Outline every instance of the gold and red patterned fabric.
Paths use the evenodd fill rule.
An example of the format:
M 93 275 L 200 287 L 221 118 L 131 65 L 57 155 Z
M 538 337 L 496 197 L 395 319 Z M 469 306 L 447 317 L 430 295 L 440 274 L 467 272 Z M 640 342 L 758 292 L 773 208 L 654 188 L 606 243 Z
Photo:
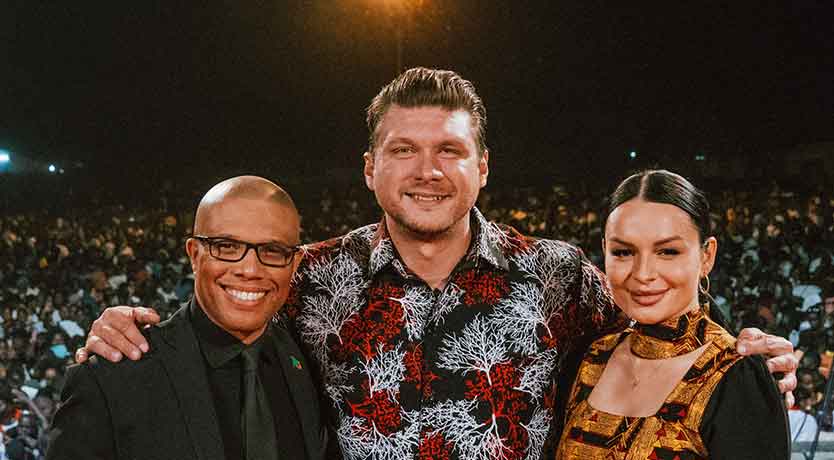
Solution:
M 622 460 L 650 459 L 655 460 L 691 460 L 712 458 L 701 433 L 705 412 L 716 388 L 729 369 L 744 358 L 735 351 L 735 338 L 698 310 L 666 323 L 650 326 L 639 325 L 622 333 L 608 335 L 594 342 L 584 359 L 571 392 L 566 421 L 557 456 L 558 460 L 582 459 L 587 460 L 603 459 Z M 670 358 L 693 351 L 704 344 L 710 344 L 668 396 L 657 413 L 648 417 L 631 417 L 611 414 L 594 408 L 588 403 L 588 397 L 599 380 L 608 361 L 616 347 L 631 334 L 631 348 L 633 353 L 648 359 Z

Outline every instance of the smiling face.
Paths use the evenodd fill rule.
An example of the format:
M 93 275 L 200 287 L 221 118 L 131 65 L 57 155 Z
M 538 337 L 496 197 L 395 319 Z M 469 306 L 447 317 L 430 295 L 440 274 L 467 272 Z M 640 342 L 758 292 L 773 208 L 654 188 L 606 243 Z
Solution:
M 250 249 L 244 258 L 236 263 L 217 260 L 210 255 L 208 246 L 193 238 L 187 241 L 186 247 L 195 277 L 195 297 L 208 317 L 216 324 L 245 343 L 250 343 L 260 336 L 272 316 L 284 303 L 288 295 L 290 282 L 298 257 L 287 267 L 278 268 L 265 266 L 260 263 L 254 250 Z M 211 237 L 224 237 L 254 243 L 273 242 L 288 246 L 296 245 L 299 241 L 299 219 L 295 210 L 269 199 L 236 197 L 227 197 L 206 207 L 195 225 L 195 234 Z
M 654 324 L 677 317 L 692 309 L 698 308 L 698 285 L 700 278 L 712 269 L 716 251 L 716 240 L 710 237 L 702 245 L 697 230 L 688 214 L 674 205 L 649 202 L 636 198 L 619 205 L 609 216 L 605 229 L 604 247 L 606 272 L 615 302 L 629 317 L 643 324 Z
M 429 239 L 448 232 L 466 228 L 469 210 L 474 206 L 480 188 L 486 184 L 488 151 L 479 155 L 470 113 L 463 110 L 450 111 L 442 107 L 428 106 L 409 108 L 393 105 L 388 109 L 378 129 L 376 147 L 373 153 L 365 153 L 365 177 L 367 186 L 374 191 L 378 202 L 384 211 L 389 231 L 399 231 L 421 239 Z

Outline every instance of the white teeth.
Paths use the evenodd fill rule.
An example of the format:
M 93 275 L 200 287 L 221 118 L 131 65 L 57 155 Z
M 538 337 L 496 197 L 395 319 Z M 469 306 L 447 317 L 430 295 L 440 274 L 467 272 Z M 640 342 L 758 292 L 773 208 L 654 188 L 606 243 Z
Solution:
M 226 293 L 227 292 L 236 298 L 240 300 L 247 301 L 252 301 L 257 300 L 263 297 L 267 293 L 263 291 L 255 292 L 242 291 L 231 289 L 226 289 Z
M 412 198 L 418 201 L 439 201 L 443 199 L 445 197 L 441 196 L 434 196 L 414 195 L 410 195 Z

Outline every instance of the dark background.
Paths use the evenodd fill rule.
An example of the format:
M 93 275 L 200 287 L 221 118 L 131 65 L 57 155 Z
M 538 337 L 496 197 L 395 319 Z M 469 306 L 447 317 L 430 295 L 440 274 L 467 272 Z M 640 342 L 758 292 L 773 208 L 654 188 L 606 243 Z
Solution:
M 801 145 L 834 141 L 834 8 L 829 0 L 646 3 L 587 1 L 522 2 L 439 0 L 323 0 L 319 1 L 219 2 L 3 2 L 0 12 L 0 147 L 39 164 L 52 164 L 97 183 L 101 190 L 155 189 L 172 180 L 202 186 L 237 173 L 254 172 L 283 182 L 361 181 L 360 162 L 367 138 L 363 110 L 377 91 L 397 74 L 397 28 L 403 35 L 402 67 L 421 65 L 453 69 L 474 82 L 487 106 L 493 183 L 516 183 L 538 178 L 601 178 L 610 184 L 630 166 L 655 164 L 671 168 L 701 153 L 710 161 L 734 156 L 772 160 Z M 631 150 L 638 152 L 637 164 L 626 157 Z

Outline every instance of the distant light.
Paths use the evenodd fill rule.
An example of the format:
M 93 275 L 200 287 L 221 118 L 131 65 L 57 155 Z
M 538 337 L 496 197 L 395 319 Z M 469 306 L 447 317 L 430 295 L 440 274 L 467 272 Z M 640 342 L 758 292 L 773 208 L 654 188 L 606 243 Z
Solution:
M 629 157 L 632 159 L 635 159 L 637 157 L 637 153 L 636 151 L 632 151 L 629 153 Z
M 696 154 L 695 156 L 695 160 L 698 161 L 704 161 L 705 159 L 705 155 L 701 154 Z
M 10 155 L 7 151 L 3 150 L 0 150 L 0 163 L 9 163 L 10 161 Z
M 49 172 L 53 173 L 57 170 L 56 169 L 55 165 L 51 164 L 48 167 Z

